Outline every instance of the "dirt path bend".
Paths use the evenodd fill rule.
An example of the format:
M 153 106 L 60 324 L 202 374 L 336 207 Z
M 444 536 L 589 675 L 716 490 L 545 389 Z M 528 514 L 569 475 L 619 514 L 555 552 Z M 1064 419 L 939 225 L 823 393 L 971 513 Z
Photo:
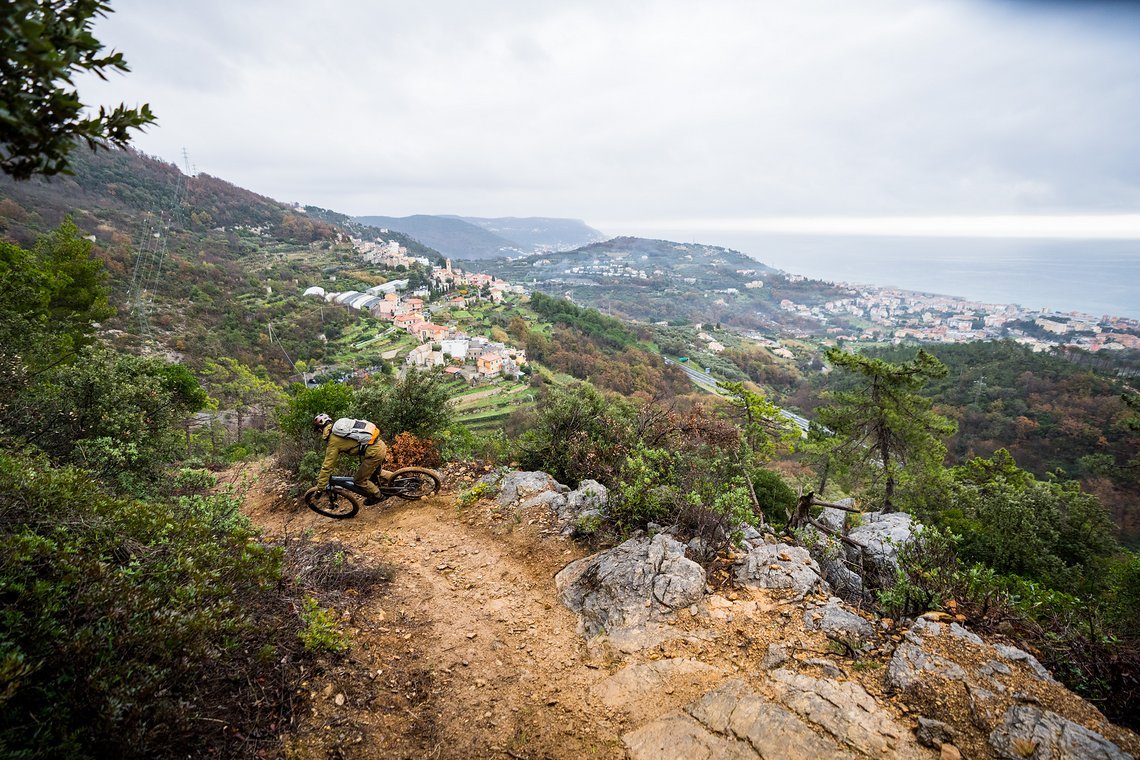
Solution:
M 339 541 L 354 550 L 356 559 L 392 565 L 393 580 L 356 599 L 343 623 L 352 636 L 352 647 L 344 659 L 304 682 L 311 701 L 311 713 L 286 754 L 293 758 L 496 757 L 534 758 L 621 757 L 625 715 L 586 704 L 589 686 L 607 676 L 608 652 L 591 652 L 576 631 L 576 618 L 558 602 L 552 576 L 583 550 L 559 538 L 540 520 L 499 520 L 487 509 L 459 510 L 452 492 L 419 502 L 386 502 L 382 508 L 366 507 L 350 521 L 325 519 L 281 497 L 271 472 L 263 470 L 246 507 L 250 517 L 270 535 L 298 537 L 306 532 L 318 539 Z

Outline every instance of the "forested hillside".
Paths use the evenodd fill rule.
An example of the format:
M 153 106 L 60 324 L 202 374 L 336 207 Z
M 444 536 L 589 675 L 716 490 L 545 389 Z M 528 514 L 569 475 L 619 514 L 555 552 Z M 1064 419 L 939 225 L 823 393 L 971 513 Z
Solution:
M 1134 415 L 1121 398 L 1129 386 L 1110 375 L 1088 369 L 1061 355 L 1035 352 L 1009 341 L 930 346 L 927 350 L 947 365 L 947 375 L 931 382 L 923 392 L 941 411 L 957 421 L 957 432 L 946 441 L 950 462 L 964 462 L 977 456 L 988 457 L 999 449 L 1007 449 L 1019 465 L 1043 478 L 1054 473 L 1065 479 L 1078 479 L 1086 490 L 1099 496 L 1128 543 L 1140 541 L 1140 436 L 1130 422 Z M 819 377 L 796 394 L 801 407 L 810 409 L 819 403 L 819 392 L 831 380 Z M 901 347 L 869 352 L 888 361 L 896 361 L 914 352 Z
M 322 336 L 334 338 L 353 321 L 343 309 L 322 311 L 299 297 L 305 283 L 359 267 L 344 230 L 333 222 L 282 204 L 207 175 L 186 176 L 174 165 L 130 151 L 75 152 L 75 175 L 17 183 L 0 178 L 0 235 L 27 246 L 69 217 L 83 236 L 93 236 L 96 255 L 106 263 L 111 302 L 118 312 L 103 322 L 104 329 L 119 330 L 119 341 L 169 352 L 198 366 L 207 357 L 228 356 L 282 378 L 295 373 L 289 357 L 322 355 Z

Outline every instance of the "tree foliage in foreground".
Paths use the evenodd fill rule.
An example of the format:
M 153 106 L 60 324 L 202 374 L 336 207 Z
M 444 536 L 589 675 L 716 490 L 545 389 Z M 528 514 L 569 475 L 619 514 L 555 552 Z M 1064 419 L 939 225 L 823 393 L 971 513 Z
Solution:
M 69 221 L 39 240 L 31 250 L 0 242 L 0 406 L 0 439 L 14 447 L 39 449 L 57 463 L 75 464 L 118 490 L 139 494 L 158 481 L 176 456 L 180 422 L 205 404 L 207 397 L 185 367 L 156 358 L 139 358 L 94 345 L 94 321 L 110 315 L 101 262 L 91 256 L 91 245 Z
M 115 313 L 108 303 L 102 262 L 93 256 L 91 242 L 85 239 L 71 220 L 67 219 L 55 230 L 39 239 L 30 250 L 0 240 L 0 421 L 12 394 L 49 368 L 73 359 L 77 351 L 94 340 L 94 323 Z
M 107 144 L 123 147 L 129 142 L 130 133 L 156 121 L 147 104 L 131 109 L 121 104 L 109 110 L 101 105 L 96 116 L 86 116 L 73 77 L 90 72 L 105 80 L 108 73 L 129 71 L 121 52 L 104 53 L 104 46 L 91 31 L 96 18 L 109 14 L 110 4 L 99 0 L 9 0 L 0 6 L 0 122 L 0 169 L 17 179 L 27 179 L 36 174 L 51 175 L 69 171 L 68 155 L 80 139 L 93 150 Z

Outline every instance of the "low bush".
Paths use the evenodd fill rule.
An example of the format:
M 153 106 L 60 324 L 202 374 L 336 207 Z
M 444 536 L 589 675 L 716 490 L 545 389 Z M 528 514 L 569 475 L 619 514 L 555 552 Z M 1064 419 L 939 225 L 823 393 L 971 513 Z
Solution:
M 438 435 L 440 457 L 444 461 L 478 460 L 495 464 L 505 464 L 511 460 L 513 451 L 512 444 L 504 430 L 496 429 L 485 432 L 474 432 L 461 423 L 453 423 Z
M 205 491 L 217 485 L 217 477 L 206 468 L 198 468 L 184 467 L 177 471 L 173 480 L 173 484 L 175 491 L 181 494 L 186 494 Z
M 397 435 L 388 449 L 388 459 L 385 465 L 386 469 L 396 469 L 413 466 L 426 467 L 437 467 L 442 463 L 438 448 L 431 438 L 422 438 L 410 433 L 404 432 Z
M 349 637 L 340 627 L 332 610 L 321 607 L 315 598 L 306 596 L 300 614 L 303 626 L 297 635 L 308 651 L 338 654 L 346 652 L 350 645 Z
M 605 395 L 588 383 L 575 383 L 564 389 L 552 388 L 544 392 L 535 426 L 524 433 L 519 442 L 519 462 L 523 469 L 544 470 L 560 482 L 575 486 L 585 479 L 593 479 L 611 486 L 619 482 L 619 475 L 628 455 L 637 443 L 633 426 L 634 410 L 631 404 L 620 398 Z
M 281 551 L 260 542 L 230 495 L 184 496 L 173 502 L 138 501 L 110 496 L 97 490 L 87 473 L 73 468 L 53 468 L 43 460 L 0 453 L 0 708 L 0 755 L 26 757 L 157 757 L 226 755 L 272 748 L 275 738 L 263 728 L 287 723 L 297 697 L 292 685 L 300 654 L 297 616 L 281 591 Z M 272 658 L 257 655 L 272 650 Z
M 1036 653 L 1059 680 L 1095 704 L 1113 720 L 1136 728 L 1140 711 L 1140 618 L 1137 614 L 1135 581 L 1140 570 L 1140 556 L 1126 552 L 1102 570 L 1106 590 L 1095 596 L 1070 594 L 1015 575 L 1003 575 L 981 563 L 966 564 L 959 556 L 960 536 L 928 526 L 919 540 L 900 549 L 896 581 L 877 593 L 881 611 L 892 616 L 913 616 L 932 609 L 947 609 L 964 615 L 976 631 L 1009 633 L 1022 644 Z
M 448 428 L 452 421 L 453 412 L 448 402 L 450 397 L 449 382 L 440 371 L 424 372 L 411 369 L 402 378 L 393 384 L 375 381 L 368 383 L 355 394 L 351 408 L 353 416 L 369 420 L 378 426 L 386 439 L 391 440 L 405 431 L 421 438 L 433 438 Z

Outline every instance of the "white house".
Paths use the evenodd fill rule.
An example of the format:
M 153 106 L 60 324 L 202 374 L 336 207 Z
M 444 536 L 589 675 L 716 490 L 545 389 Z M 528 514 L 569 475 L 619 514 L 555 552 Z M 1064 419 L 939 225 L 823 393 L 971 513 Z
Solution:
M 455 359 L 466 362 L 469 345 L 469 341 L 465 339 L 445 339 L 440 342 L 442 353 L 449 355 Z

